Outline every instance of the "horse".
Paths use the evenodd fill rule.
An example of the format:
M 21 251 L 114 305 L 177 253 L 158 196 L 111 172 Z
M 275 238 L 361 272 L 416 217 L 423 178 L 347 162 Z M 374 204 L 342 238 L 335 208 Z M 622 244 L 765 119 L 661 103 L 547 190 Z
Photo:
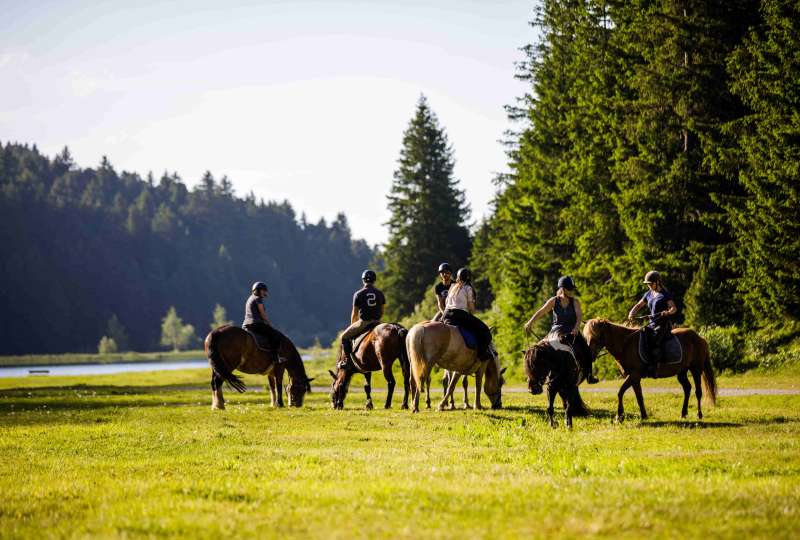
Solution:
M 584 327 L 583 334 L 594 356 L 604 347 L 615 359 L 625 379 L 618 392 L 618 406 L 616 420 L 621 423 L 624 417 L 623 396 L 627 389 L 632 386 L 635 393 L 642 420 L 647 418 L 641 387 L 642 365 L 639 355 L 639 339 L 641 328 L 634 328 L 613 323 L 605 319 L 590 319 Z M 693 330 L 686 328 L 679 328 L 671 332 L 679 340 L 683 353 L 681 363 L 659 365 L 656 374 L 656 378 L 676 376 L 684 391 L 684 397 L 681 413 L 681 418 L 686 418 L 691 387 L 687 374 L 691 372 L 694 382 L 697 401 L 697 419 L 703 419 L 701 404 L 703 396 L 701 383 L 712 405 L 716 404 L 717 387 L 707 341 Z
M 530 393 L 534 395 L 541 394 L 546 383 L 548 405 L 546 413 L 548 422 L 553 428 L 557 427 L 553 414 L 553 405 L 556 394 L 560 396 L 565 410 L 565 426 L 571 430 L 573 416 L 585 416 L 587 412 L 578 390 L 578 386 L 586 376 L 577 360 L 571 353 L 559 348 L 554 348 L 548 340 L 542 340 L 526 351 L 524 358 L 524 366 Z
M 392 368 L 394 361 L 399 358 L 403 377 L 404 395 L 401 409 L 408 409 L 409 385 L 409 363 L 405 339 L 408 331 L 399 324 L 382 323 L 375 327 L 363 338 L 354 354 L 355 366 L 347 357 L 342 346 L 340 346 L 337 363 L 337 372 L 328 371 L 332 378 L 331 401 L 334 409 L 343 409 L 352 376 L 356 373 L 362 372 L 367 380 L 364 389 L 367 396 L 366 409 L 373 409 L 371 396 L 371 372 L 381 370 L 387 382 L 387 395 L 384 407 L 390 409 L 396 383 Z
M 476 351 L 468 348 L 457 327 L 436 321 L 425 321 L 417 324 L 410 329 L 406 339 L 412 374 L 412 387 L 414 400 L 413 413 L 419 412 L 419 398 L 425 384 L 427 384 L 427 400 L 430 401 L 430 374 L 434 364 L 455 373 L 452 378 L 438 409 L 443 410 L 457 383 L 459 377 L 463 375 L 475 374 L 476 384 L 475 409 L 482 409 L 480 400 L 484 375 L 486 379 L 486 393 L 490 400 L 492 409 L 502 408 L 501 389 L 504 382 L 502 375 L 505 370 L 500 368 L 499 361 L 495 352 L 492 360 L 480 361 Z
M 205 339 L 204 346 L 212 372 L 211 382 L 212 394 L 212 409 L 225 409 L 221 383 L 226 382 L 240 393 L 246 390 L 245 383 L 232 371 L 236 370 L 250 374 L 266 374 L 268 379 L 273 407 L 283 407 L 282 382 L 284 370 L 289 373 L 290 383 L 286 388 L 290 406 L 299 407 L 303 405 L 305 393 L 311 391 L 310 383 L 312 379 L 308 378 L 301 356 L 291 340 L 279 332 L 280 336 L 279 346 L 273 355 L 258 347 L 253 336 L 239 326 L 225 325 L 212 330 Z M 276 362 L 277 358 L 281 358 L 284 362 Z

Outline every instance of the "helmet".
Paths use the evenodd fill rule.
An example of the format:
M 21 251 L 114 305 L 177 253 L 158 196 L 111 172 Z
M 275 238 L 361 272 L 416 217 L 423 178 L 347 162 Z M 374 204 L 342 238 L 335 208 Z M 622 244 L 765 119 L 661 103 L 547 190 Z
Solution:
M 565 290 L 572 291 L 576 289 L 573 279 L 569 276 L 563 276 L 559 278 L 557 285 L 558 288 L 564 288 Z
M 465 268 L 460 268 L 457 273 L 457 279 L 464 282 L 469 282 L 471 279 L 471 271 L 467 268 L 463 267 Z
M 646 284 L 657 283 L 661 281 L 661 277 L 658 271 L 648 271 L 643 281 Z
M 373 283 L 375 282 L 377 278 L 376 274 L 373 270 L 367 269 L 362 274 L 362 280 L 366 283 Z
M 250 291 L 255 292 L 262 289 L 266 291 L 268 291 L 268 289 L 267 285 L 263 282 L 258 281 L 258 282 L 253 283 L 253 284 Z
M 452 275 L 452 269 L 448 263 L 444 262 L 439 265 L 438 269 L 438 273 L 447 272 L 451 273 Z

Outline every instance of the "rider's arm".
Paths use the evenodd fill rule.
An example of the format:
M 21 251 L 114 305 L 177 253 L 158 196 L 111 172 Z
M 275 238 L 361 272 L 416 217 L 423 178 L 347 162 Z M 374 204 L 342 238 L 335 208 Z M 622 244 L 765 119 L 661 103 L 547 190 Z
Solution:
M 663 311 L 658 315 L 663 316 L 671 316 L 677 314 L 678 310 L 673 300 L 669 300 L 668 303 L 668 309 L 664 311 Z
M 266 314 L 265 309 L 263 304 L 259 303 L 258 305 L 258 309 L 261 316 L 263 320 L 267 322 L 269 324 L 271 324 Z
M 475 295 L 474 290 L 470 286 L 467 293 L 467 306 L 469 313 L 474 313 L 476 308 L 475 303 Z
M 574 305 L 576 316 L 576 323 L 572 331 L 573 334 L 579 334 L 580 327 L 582 320 L 582 314 L 581 305 L 579 299 L 575 298 L 574 301 Z
M 542 307 L 537 310 L 531 318 L 525 325 L 525 331 L 529 330 L 535 322 L 545 314 L 553 310 L 555 303 L 556 298 L 554 297 L 548 300 Z
M 358 309 L 354 304 L 352 309 L 351 316 L 351 324 L 355 323 L 358 319 Z
M 439 312 L 443 312 L 445 308 L 445 299 L 440 295 L 436 293 L 436 289 L 434 287 L 434 293 L 436 297 L 437 304 Z
M 645 300 L 641 299 L 637 304 L 633 306 L 628 315 L 628 319 L 633 319 L 636 315 L 637 312 L 643 308 L 646 304 Z

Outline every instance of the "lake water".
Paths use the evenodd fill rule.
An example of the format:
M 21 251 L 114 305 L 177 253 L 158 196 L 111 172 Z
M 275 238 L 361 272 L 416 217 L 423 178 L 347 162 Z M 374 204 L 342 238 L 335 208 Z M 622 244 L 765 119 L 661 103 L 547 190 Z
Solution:
M 98 375 L 132 372 L 140 372 L 208 368 L 208 360 L 203 358 L 169 362 L 138 362 L 95 364 L 49 365 L 10 367 L 0 367 L 0 378 L 11 377 Z M 302 354 L 303 361 L 311 360 L 311 354 Z

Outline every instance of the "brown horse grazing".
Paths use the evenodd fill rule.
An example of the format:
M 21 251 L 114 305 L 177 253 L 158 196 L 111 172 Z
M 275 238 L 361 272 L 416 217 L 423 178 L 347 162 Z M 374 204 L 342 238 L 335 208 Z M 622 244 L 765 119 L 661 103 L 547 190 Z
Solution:
M 476 378 L 475 409 L 482 409 L 480 400 L 484 376 L 486 379 L 486 393 L 490 400 L 493 409 L 502 408 L 501 389 L 504 382 L 497 355 L 491 360 L 482 362 L 478 359 L 476 350 L 468 349 L 457 327 L 436 321 L 428 321 L 417 324 L 411 328 L 406 339 L 412 374 L 414 405 L 412 412 L 419 412 L 419 398 L 425 384 L 427 387 L 427 400 L 430 401 L 430 373 L 435 364 L 447 370 L 454 372 L 444 396 L 438 408 L 443 411 L 457 383 L 460 376 L 474 373 Z
M 594 356 L 604 347 L 614 357 L 625 379 L 618 392 L 618 407 L 616 419 L 621 423 L 624 414 L 623 403 L 623 395 L 629 387 L 633 387 L 643 421 L 647 417 L 641 388 L 642 366 L 639 354 L 639 335 L 642 330 L 613 323 L 604 319 L 591 319 L 585 325 L 583 331 L 586 340 Z M 681 417 L 686 418 L 688 411 L 688 404 L 691 388 L 687 373 L 691 372 L 694 381 L 697 400 L 698 418 L 702 419 L 701 403 L 703 395 L 701 388 L 701 380 L 711 404 L 715 404 L 717 391 L 716 382 L 707 342 L 693 330 L 686 328 L 672 330 L 672 334 L 678 338 L 683 351 L 682 362 L 673 364 L 659 364 L 656 374 L 656 378 L 676 376 L 684 391 L 684 396 Z
M 239 392 L 244 392 L 246 388 L 242 380 L 232 372 L 236 370 L 250 374 L 265 374 L 268 378 L 273 406 L 283 407 L 282 388 L 282 379 L 284 370 L 289 373 L 290 383 L 286 388 L 290 406 L 299 407 L 303 405 L 305 393 L 311 391 L 310 384 L 311 380 L 307 377 L 301 356 L 292 342 L 282 334 L 276 356 L 284 360 L 277 364 L 275 356 L 257 347 L 254 338 L 242 328 L 230 325 L 224 325 L 210 332 L 205 339 L 204 346 L 212 371 L 211 385 L 212 391 L 212 409 L 225 409 L 222 385 L 225 381 Z
M 371 388 L 371 371 L 382 371 L 387 383 L 387 395 L 384 407 L 390 409 L 396 383 L 392 368 L 394 361 L 399 358 L 403 377 L 404 391 L 404 396 L 401 408 L 408 409 L 409 385 L 409 363 L 405 340 L 407 330 L 399 324 L 384 323 L 377 326 L 367 334 L 359 344 L 358 349 L 354 351 L 355 366 L 348 360 L 341 345 L 337 361 L 337 372 L 328 371 L 333 379 L 331 394 L 332 405 L 334 409 L 343 409 L 345 400 L 352 376 L 356 373 L 363 373 L 366 379 L 366 383 L 364 389 L 367 396 L 366 409 L 372 409 Z
M 555 396 L 560 395 L 565 411 L 565 427 L 572 428 L 572 416 L 587 416 L 588 412 L 578 390 L 578 385 L 585 377 L 579 364 L 575 357 L 561 349 L 555 349 L 548 340 L 543 340 L 526 351 L 524 359 L 524 364 L 529 390 L 533 395 L 541 394 L 545 385 L 547 390 L 547 397 L 548 405 L 546 413 L 551 427 L 558 427 L 553 416 L 554 411 L 553 407 Z

